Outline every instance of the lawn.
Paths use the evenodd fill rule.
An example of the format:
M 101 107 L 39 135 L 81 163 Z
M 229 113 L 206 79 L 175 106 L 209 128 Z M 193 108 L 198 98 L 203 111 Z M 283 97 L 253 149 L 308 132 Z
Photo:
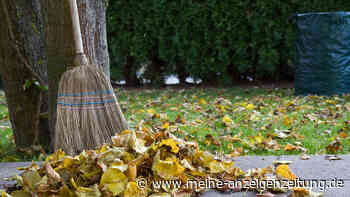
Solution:
M 323 97 L 316 96 L 296 97 L 292 89 L 234 88 L 207 88 L 203 89 L 199 88 L 173 89 L 138 89 L 132 90 L 116 89 L 116 94 L 131 128 L 143 123 L 144 129 L 155 131 L 160 130 L 169 130 L 176 135 L 184 139 L 198 142 L 201 149 L 210 151 L 219 154 L 224 153 L 232 156 L 247 155 L 318 154 L 344 154 L 350 151 L 350 95 L 343 96 Z M 38 155 L 17 154 L 13 142 L 12 130 L 3 125 L 0 129 L 0 161 L 6 161 L 38 159 Z M 2 125 L 7 124 L 7 108 L 2 105 L 1 110 Z
M 350 151 L 350 107 L 350 95 L 343 96 L 323 97 L 315 96 L 295 97 L 293 89 L 269 89 L 253 88 L 243 89 L 239 88 L 217 89 L 204 89 L 192 88 L 194 89 L 142 90 L 127 91 L 117 90 L 118 97 L 130 125 L 135 126 L 143 120 L 145 125 L 151 128 L 169 129 L 175 134 L 189 140 L 196 140 L 202 149 L 214 152 L 234 155 L 271 155 L 294 154 L 316 154 L 333 153 L 344 154 Z

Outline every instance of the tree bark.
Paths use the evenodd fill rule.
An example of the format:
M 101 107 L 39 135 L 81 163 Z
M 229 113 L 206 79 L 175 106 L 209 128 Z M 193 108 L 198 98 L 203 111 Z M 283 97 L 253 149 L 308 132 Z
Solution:
M 42 4 L 46 11 L 45 13 L 46 27 L 46 36 L 48 64 L 49 88 L 49 110 L 50 130 L 55 131 L 56 115 L 56 99 L 58 88 L 58 83 L 62 74 L 66 70 L 67 66 L 72 65 L 72 61 L 74 56 L 74 46 L 72 28 L 71 16 L 69 12 L 69 6 L 67 0 L 57 0 L 53 1 L 41 0 Z M 77 0 L 78 8 L 84 48 L 85 53 L 89 59 L 90 63 L 98 65 L 104 70 L 105 74 L 109 77 L 109 59 L 107 43 L 106 22 L 105 14 L 106 10 L 106 0 Z
M 176 62 L 176 73 L 178 74 L 179 82 L 179 83 L 183 85 L 186 84 L 186 78 L 188 74 L 187 72 L 186 74 L 185 66 L 185 62 L 182 60 L 181 60 L 178 58 Z
M 40 112 L 47 110 L 47 94 L 43 93 L 35 84 L 28 87 L 24 86 L 27 81 L 38 81 L 42 85 L 46 85 L 48 80 L 47 75 L 47 64 L 46 60 L 44 27 L 41 14 L 42 9 L 39 0 L 34 0 L 30 1 L 24 0 L 1 0 L 0 7 L 0 16 L 2 20 L 0 28 L 0 71 L 8 104 L 10 121 L 12 125 L 15 140 L 17 147 L 23 148 L 28 147 L 34 144 L 40 144 L 47 147 L 50 141 L 50 133 L 47 127 L 47 119 L 44 118 L 40 119 Z
M 73 48 L 72 29 L 71 17 L 69 13 L 68 1 L 64 0 L 51 1 L 43 0 L 18 0 L 14 1 L 10 0 L 1 0 L 0 7 L 0 16 L 2 20 L 0 27 L 0 70 L 8 103 L 10 120 L 14 131 L 15 142 L 18 147 L 27 147 L 37 143 L 47 146 L 52 144 L 53 140 L 56 116 L 56 99 L 58 84 L 61 74 L 65 71 L 67 66 L 71 65 L 74 52 Z M 78 3 L 84 48 L 90 62 L 99 66 L 104 70 L 107 76 L 109 76 L 109 60 L 107 44 L 105 11 L 106 9 L 106 0 L 77 0 Z M 24 83 L 33 80 L 39 81 L 44 85 L 48 84 L 49 90 L 48 94 L 42 92 L 37 86 L 33 85 L 28 88 L 24 88 Z M 40 112 L 46 112 L 48 109 L 49 119 L 39 116 Z M 9 20 L 5 20 L 8 16 Z
M 137 77 L 136 72 L 134 70 L 135 62 L 135 58 L 132 56 L 127 56 L 126 58 L 126 62 L 124 68 L 124 74 L 123 74 L 125 78 L 126 84 L 126 86 L 131 87 L 136 87 L 140 86 L 140 81 Z

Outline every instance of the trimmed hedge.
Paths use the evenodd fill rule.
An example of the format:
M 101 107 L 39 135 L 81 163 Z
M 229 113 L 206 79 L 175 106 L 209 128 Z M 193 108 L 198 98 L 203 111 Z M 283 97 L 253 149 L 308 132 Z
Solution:
M 151 80 L 153 84 L 160 84 L 164 75 L 175 74 L 179 76 L 181 83 L 188 76 L 195 78 L 200 78 L 207 83 L 231 84 L 240 80 L 244 80 L 248 77 L 258 80 L 269 80 L 294 79 L 294 67 L 293 62 L 295 37 L 292 23 L 288 19 L 293 13 L 302 12 L 336 11 L 350 9 L 350 3 L 346 0 L 287 0 L 283 1 L 279 0 L 184 0 L 115 0 L 109 1 L 108 14 L 108 36 L 111 61 L 112 77 L 117 80 L 125 79 L 129 85 L 135 85 L 139 83 L 136 76 L 136 71 L 143 65 L 148 65 L 143 77 Z

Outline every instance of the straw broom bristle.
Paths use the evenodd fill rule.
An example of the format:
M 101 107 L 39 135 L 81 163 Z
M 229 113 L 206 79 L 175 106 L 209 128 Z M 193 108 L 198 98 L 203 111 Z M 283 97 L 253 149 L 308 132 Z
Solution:
M 111 138 L 116 132 L 120 132 L 127 129 L 128 127 L 120 108 L 112 87 L 109 81 L 103 72 L 96 66 L 88 66 L 87 65 L 77 67 L 64 73 L 60 80 L 57 101 L 57 117 L 55 137 L 55 150 L 62 149 L 68 154 L 74 155 L 86 149 L 91 149 L 96 147 L 105 143 L 112 143 Z

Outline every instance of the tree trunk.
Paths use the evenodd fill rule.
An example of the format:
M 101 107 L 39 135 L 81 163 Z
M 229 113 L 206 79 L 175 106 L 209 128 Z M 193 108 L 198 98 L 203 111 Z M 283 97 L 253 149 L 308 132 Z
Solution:
M 84 51 L 87 55 L 91 63 L 101 66 L 107 76 L 110 77 L 109 57 L 107 39 L 106 18 L 107 0 L 77 0 L 79 11 L 82 35 L 83 40 L 84 44 Z
M 127 56 L 124 70 L 124 74 L 123 74 L 125 78 L 126 84 L 126 86 L 131 87 L 136 87 L 140 86 L 140 82 L 138 78 L 137 77 L 136 72 L 134 70 L 135 62 L 135 58 L 132 56 Z
M 188 74 L 186 72 L 185 68 L 185 64 L 183 60 L 181 60 L 178 58 L 176 62 L 176 72 L 178 75 L 179 83 L 184 85 L 185 83 L 186 85 L 186 78 Z
M 47 94 L 43 93 L 36 85 L 25 87 L 25 84 L 30 81 L 40 81 L 42 85 L 46 85 L 48 80 L 47 75 L 47 67 L 43 26 L 41 7 L 39 0 L 18 0 L 14 1 L 10 0 L 3 0 L 0 4 L 0 16 L 2 20 L 0 28 L 0 71 L 8 104 L 10 121 L 13 129 L 16 145 L 21 148 L 28 147 L 34 144 L 40 144 L 47 147 L 50 141 L 50 133 L 47 126 L 47 119 L 39 117 L 40 112 L 47 110 Z
M 55 131 L 56 115 L 56 99 L 58 88 L 58 83 L 62 74 L 66 69 L 67 65 L 72 65 L 72 62 L 74 54 L 74 46 L 72 28 L 71 16 L 69 12 L 69 6 L 67 1 L 53 1 L 41 0 L 42 4 L 46 11 L 45 18 L 47 26 L 46 33 L 48 64 L 49 88 L 49 110 L 50 130 Z M 84 51 L 90 62 L 102 67 L 108 77 L 109 77 L 109 59 L 107 43 L 106 26 L 105 12 L 106 10 L 106 0 L 77 0 L 84 48 Z

